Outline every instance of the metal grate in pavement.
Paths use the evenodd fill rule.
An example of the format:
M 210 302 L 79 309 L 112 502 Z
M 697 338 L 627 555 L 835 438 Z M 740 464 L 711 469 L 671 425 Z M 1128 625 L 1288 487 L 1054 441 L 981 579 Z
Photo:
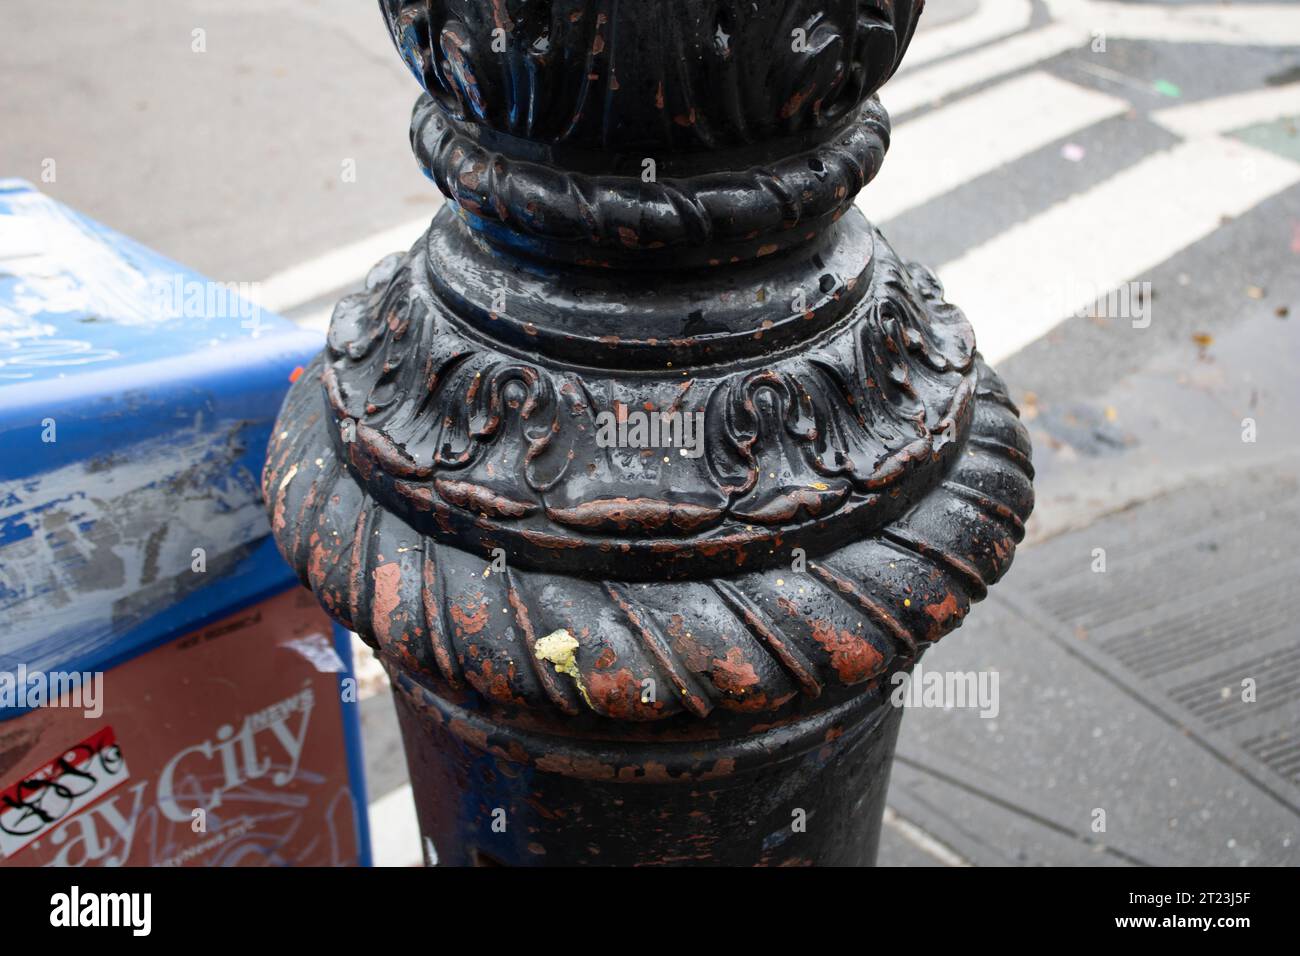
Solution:
M 1222 728 L 1300 700 L 1300 646 L 1280 653 L 1263 655 L 1230 667 L 1171 690 L 1170 697 L 1215 729 Z M 1240 706 L 1241 689 L 1240 681 L 1258 674 L 1257 698 L 1249 709 Z
M 1243 747 L 1258 760 L 1268 766 L 1278 774 L 1289 779 L 1296 784 L 1300 784 L 1300 739 L 1292 729 L 1280 729 L 1243 742 Z
M 1022 583 L 1037 611 L 1061 624 L 1056 637 L 1229 762 L 1250 770 L 1250 778 L 1300 813 L 1300 687 L 1300 565 L 1293 540 L 1300 525 L 1300 499 L 1293 470 L 1282 468 L 1186 487 L 1033 548 Z M 1098 547 L 1105 551 L 1106 571 L 1095 571 Z

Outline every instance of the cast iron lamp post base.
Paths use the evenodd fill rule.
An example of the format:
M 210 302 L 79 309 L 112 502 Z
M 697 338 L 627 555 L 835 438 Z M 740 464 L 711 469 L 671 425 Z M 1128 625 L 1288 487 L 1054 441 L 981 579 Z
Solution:
M 263 482 L 279 548 L 330 613 L 376 647 L 393 680 L 423 835 L 441 862 L 458 864 L 873 863 L 900 712 L 889 700 L 895 681 L 1006 571 L 1032 505 L 1028 439 L 998 378 L 978 357 L 970 325 L 925 268 L 902 262 L 851 202 L 881 164 L 889 122 L 872 94 L 898 65 L 920 6 L 904 2 L 826 2 L 498 3 L 383 1 L 397 46 L 426 89 L 411 120 L 415 155 L 451 200 L 409 254 L 386 258 L 334 312 L 327 350 L 289 393 Z

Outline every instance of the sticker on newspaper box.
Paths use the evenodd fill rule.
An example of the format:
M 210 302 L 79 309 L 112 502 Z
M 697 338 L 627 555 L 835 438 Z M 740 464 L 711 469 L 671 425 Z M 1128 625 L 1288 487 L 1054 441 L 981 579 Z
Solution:
M 129 779 L 128 769 L 112 728 L 104 727 L 0 793 L 0 851 L 8 858 Z

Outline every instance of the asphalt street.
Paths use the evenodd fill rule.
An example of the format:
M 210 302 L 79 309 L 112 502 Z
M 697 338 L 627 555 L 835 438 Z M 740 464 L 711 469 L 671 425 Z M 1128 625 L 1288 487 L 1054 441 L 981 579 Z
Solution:
M 926 669 L 998 673 L 999 713 L 917 707 L 905 717 L 880 863 L 898 865 L 1300 864 L 1300 596 L 1295 587 L 1300 455 L 1300 5 L 1048 0 L 932 0 L 905 66 L 880 94 L 895 123 L 885 169 L 858 202 L 900 253 L 934 267 L 1009 386 L 1033 435 L 1038 504 L 1012 572 L 961 628 L 923 659 Z M 316 327 L 375 259 L 412 241 L 440 201 L 405 145 L 415 86 L 392 51 L 373 4 L 326 0 L 64 0 L 57 20 L 26 0 L 0 0 L 0 23 L 29 42 L 7 45 L 0 72 L 2 122 L 0 174 L 30 179 L 51 195 L 222 281 L 260 282 L 266 305 Z M 374 826 L 382 862 L 414 864 L 410 797 L 391 708 L 373 664 L 364 718 Z M 1244 681 L 1258 686 L 1255 700 L 1241 699 Z

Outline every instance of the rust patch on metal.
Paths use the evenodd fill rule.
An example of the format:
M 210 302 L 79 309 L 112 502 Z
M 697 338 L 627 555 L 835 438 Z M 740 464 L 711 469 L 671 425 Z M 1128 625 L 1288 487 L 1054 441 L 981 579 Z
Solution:
M 959 621 L 965 614 L 955 594 L 948 593 L 943 600 L 924 606 L 924 612 L 934 620 L 934 624 L 929 633 L 929 638 L 933 640 L 950 630 L 953 626 L 952 622 L 955 617 Z
M 612 527 L 621 530 L 637 529 L 656 530 L 670 524 L 684 531 L 690 531 L 720 519 L 723 512 L 719 509 L 699 505 L 644 498 L 609 498 L 584 503 L 568 508 L 547 508 L 547 516 L 558 523 L 570 526 L 589 528 Z
M 843 629 L 837 629 L 830 622 L 818 619 L 811 622 L 813 637 L 830 656 L 830 664 L 845 685 L 853 685 L 874 676 L 883 664 L 883 656 L 868 640 Z
M 392 615 L 401 605 L 400 585 L 402 576 L 400 565 L 394 561 L 375 567 L 372 573 L 374 584 L 372 623 L 373 631 L 382 643 L 388 643 L 392 641 L 391 632 Z
M 479 603 L 462 605 L 454 602 L 449 605 L 448 612 L 462 635 L 479 634 L 488 624 L 489 617 L 486 603 L 479 594 Z
M 528 515 L 537 510 L 538 506 L 533 503 L 512 499 L 494 492 L 482 486 L 467 482 L 437 479 L 434 484 L 439 494 L 448 501 L 463 508 L 497 517 L 516 518 Z

